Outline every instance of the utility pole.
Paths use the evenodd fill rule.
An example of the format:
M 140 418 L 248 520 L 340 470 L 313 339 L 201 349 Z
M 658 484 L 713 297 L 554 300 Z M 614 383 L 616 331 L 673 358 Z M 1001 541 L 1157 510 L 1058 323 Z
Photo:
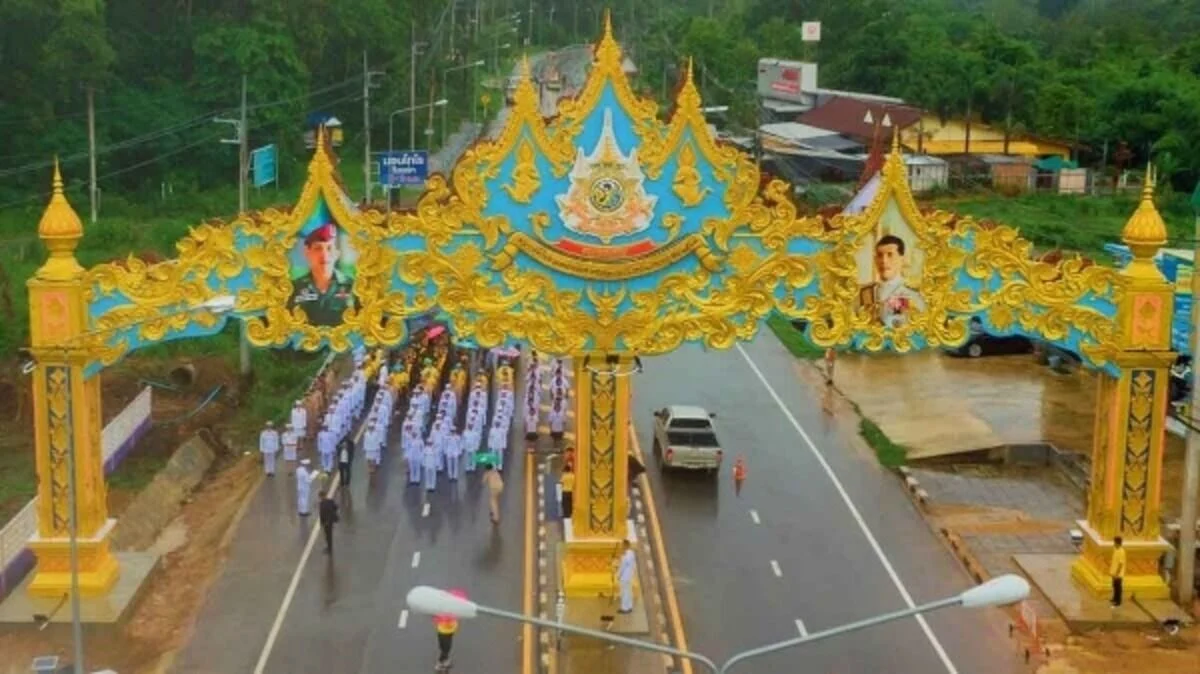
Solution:
M 1200 307 L 1196 304 L 1200 295 L 1200 276 L 1193 267 L 1192 283 L 1191 344 L 1193 386 L 1185 424 L 1188 430 L 1186 448 L 1181 511 L 1179 546 L 1177 557 L 1177 596 L 1179 604 L 1190 614 L 1194 599 L 1194 571 L 1198 490 L 1200 486 L 1200 433 L 1195 428 L 1196 410 L 1200 408 L 1200 388 L 1195 385 L 1195 357 L 1200 347 Z M 1195 194 L 1192 203 L 1195 213 L 1194 252 L 1200 257 L 1200 205 Z M 1200 196 L 1200 185 L 1195 193 Z
M 415 29 L 416 23 L 414 19 L 410 24 L 410 100 L 409 107 L 415 109 L 416 107 L 416 59 L 419 53 L 420 47 L 416 40 L 416 34 Z M 415 114 L 410 114 L 409 119 L 409 150 L 415 149 L 416 145 L 416 137 Z
M 381 71 L 369 71 L 367 50 L 363 51 L 363 68 L 364 131 L 364 201 L 369 203 L 372 197 L 373 185 L 371 178 L 371 155 L 370 132 L 371 125 L 370 110 L 370 90 L 381 86 L 374 81 L 375 77 L 385 74 Z
M 534 17 L 534 4 L 533 0 L 529 0 L 527 36 L 525 43 L 527 47 L 532 45 Z
M 238 213 L 241 217 L 247 210 L 248 143 L 247 120 L 247 76 L 243 74 L 240 115 L 238 119 L 214 118 L 213 123 L 229 124 L 234 127 L 236 137 L 231 139 L 220 139 L 222 144 L 237 144 L 239 149 L 238 187 L 239 199 Z M 250 345 L 245 332 L 245 323 L 242 321 L 239 348 L 239 357 L 240 371 L 243 376 L 248 376 L 251 372 Z
M 243 73 L 242 82 L 241 105 L 239 129 L 239 216 L 244 215 L 247 209 L 247 180 L 249 156 L 247 114 L 248 77 Z M 239 356 L 240 372 L 243 377 L 249 376 L 252 370 L 250 346 L 246 331 L 245 322 L 242 320 L 239 343 Z
M 87 111 L 89 146 L 89 192 L 91 224 L 96 224 L 98 215 L 97 194 L 97 173 L 96 150 L 95 121 L 94 94 L 94 87 L 89 85 L 87 89 Z
M 363 104 L 364 126 L 364 154 L 363 165 L 364 187 L 364 204 L 370 203 L 372 189 L 371 170 L 370 125 L 370 74 L 368 60 L 368 52 L 364 48 L 363 55 Z

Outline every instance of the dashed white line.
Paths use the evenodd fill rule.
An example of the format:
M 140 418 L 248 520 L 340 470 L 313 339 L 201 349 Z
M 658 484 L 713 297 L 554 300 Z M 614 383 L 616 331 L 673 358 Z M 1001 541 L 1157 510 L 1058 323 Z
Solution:
M 404 609 L 399 613 L 398 628 L 401 629 L 405 629 L 407 625 L 409 614 L 409 609 Z
M 773 572 L 776 577 L 781 577 L 782 573 L 781 568 L 776 560 L 772 560 L 770 562 Z
M 800 619 L 796 619 L 795 624 L 799 633 L 803 637 L 807 637 L 809 633 L 808 632 L 802 620 Z
M 286 592 L 281 606 L 272 625 L 256 666 L 253 674 L 263 674 L 286 615 L 294 597 L 304 568 L 318 539 L 320 528 L 314 523 L 311 534 L 298 563 Z M 334 496 L 338 490 L 341 476 L 335 475 L 328 490 L 330 499 Z
M 413 553 L 411 565 L 412 568 L 417 568 L 420 563 L 421 554 L 419 550 Z
M 846 490 L 828 462 L 780 396 L 742 345 L 738 344 L 735 347 L 754 373 L 818 462 L 838 493 L 878 559 L 901 596 L 907 607 L 911 609 L 916 607 L 914 600 Z M 949 674 L 958 674 L 958 670 L 950 659 L 940 641 L 933 632 L 924 616 L 916 614 L 915 619 Z
M 756 510 L 752 509 L 749 512 L 751 518 L 755 524 L 760 524 L 761 522 L 759 515 Z
M 431 504 L 427 501 L 423 506 L 422 513 L 422 517 L 428 517 L 430 513 L 431 509 Z

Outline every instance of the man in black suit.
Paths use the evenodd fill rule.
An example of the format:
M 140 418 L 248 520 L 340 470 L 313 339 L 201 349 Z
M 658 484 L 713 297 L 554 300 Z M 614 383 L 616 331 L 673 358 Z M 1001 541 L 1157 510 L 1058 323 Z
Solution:
M 339 521 L 339 508 L 337 503 L 330 498 L 327 491 L 322 490 L 319 495 L 320 499 L 319 504 L 319 521 L 325 537 L 326 543 L 326 553 L 331 553 L 333 544 L 333 532 L 334 524 Z

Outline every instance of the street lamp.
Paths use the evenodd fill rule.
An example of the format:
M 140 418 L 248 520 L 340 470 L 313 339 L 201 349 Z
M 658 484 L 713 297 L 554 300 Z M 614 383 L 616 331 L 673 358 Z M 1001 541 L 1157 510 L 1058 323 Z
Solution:
M 444 106 L 448 103 L 447 99 L 443 98 L 432 103 L 417 105 L 399 109 L 394 111 L 389 114 L 389 124 L 388 147 L 389 155 L 394 149 L 394 120 L 396 115 L 407 113 L 411 113 L 434 107 L 440 107 Z M 388 197 L 387 202 L 388 210 L 390 213 L 392 202 L 392 188 L 390 184 L 383 186 L 387 191 Z
M 706 114 L 719 114 L 728 112 L 729 106 L 724 105 L 720 106 L 708 106 L 701 109 L 702 113 Z
M 72 438 L 67 444 L 67 455 L 69 478 L 68 492 L 69 506 L 68 536 L 69 544 L 70 581 L 71 585 L 70 594 L 74 658 L 73 667 L 74 674 L 84 674 L 83 644 L 79 578 L 77 476 L 75 443 Z M 215 297 L 181 311 L 168 313 L 155 319 L 193 313 L 206 313 L 217 316 L 229 313 L 236 306 L 236 298 L 230 294 Z M 136 322 L 104 330 L 81 333 L 63 345 L 47 347 L 46 351 L 68 355 L 79 349 L 84 338 L 125 330 L 140 324 Z M 31 351 L 22 349 L 22 355 L 28 359 L 21 368 L 24 373 L 31 374 L 40 364 Z M 68 426 L 68 433 L 74 434 L 73 428 Z
M 967 590 L 958 595 L 908 609 L 886 614 L 739 653 L 733 656 L 720 666 L 705 656 L 650 642 L 633 639 L 602 631 L 584 628 L 484 606 L 437 588 L 422 586 L 413 587 L 407 595 L 406 602 L 409 608 L 419 613 L 452 616 L 456 618 L 469 619 L 481 614 L 586 636 L 631 647 L 672 655 L 702 663 L 714 674 L 727 674 L 737 664 L 748 659 L 908 617 L 949 607 L 979 608 L 1012 604 L 1028 597 L 1030 590 L 1028 582 L 1020 576 L 1009 573 Z
M 485 60 L 478 60 L 469 63 L 444 69 L 442 75 L 442 91 L 444 95 L 447 91 L 447 76 L 451 72 L 480 67 L 485 65 Z M 443 145 L 446 141 L 447 133 L 447 110 L 446 106 L 442 106 L 441 119 L 441 136 Z M 474 92 L 468 94 L 473 98 Z

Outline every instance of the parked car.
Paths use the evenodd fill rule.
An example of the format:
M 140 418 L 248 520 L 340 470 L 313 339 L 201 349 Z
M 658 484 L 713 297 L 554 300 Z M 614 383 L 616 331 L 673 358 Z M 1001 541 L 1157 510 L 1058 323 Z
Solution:
M 697 406 L 673 405 L 656 411 L 653 450 L 663 469 L 685 468 L 690 469 L 702 469 L 714 472 L 721 466 L 723 452 L 712 421 L 716 416 Z
M 976 358 L 988 355 L 1006 355 L 1030 353 L 1034 350 L 1033 342 L 1028 338 L 1020 335 L 1000 336 L 990 334 L 984 331 L 981 321 L 977 318 L 972 318 L 969 325 L 970 335 L 965 343 L 958 347 L 945 349 L 949 355 L 964 357 Z

